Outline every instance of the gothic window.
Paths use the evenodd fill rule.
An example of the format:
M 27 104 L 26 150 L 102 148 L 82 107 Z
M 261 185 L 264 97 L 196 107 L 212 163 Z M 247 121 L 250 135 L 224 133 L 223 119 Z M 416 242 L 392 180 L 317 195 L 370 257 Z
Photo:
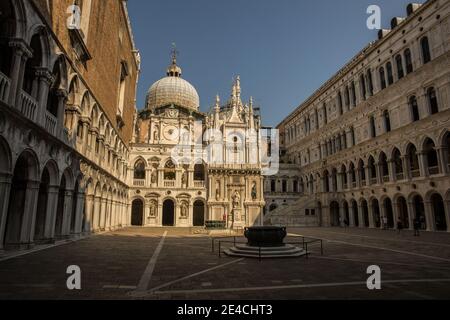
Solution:
M 134 168 L 134 179 L 145 179 L 146 175 L 145 169 L 145 165 L 144 161 L 140 160 L 138 160 L 135 165 Z
M 385 128 L 386 132 L 390 132 L 391 130 L 391 124 L 389 112 L 386 109 L 383 113 L 383 116 Z
M 434 142 L 431 139 L 427 138 L 424 144 L 424 152 L 426 156 L 427 162 L 427 166 L 428 172 L 430 175 L 437 174 L 439 173 L 438 160 L 437 152 L 435 146 Z
M 406 67 L 406 73 L 408 74 L 413 72 L 413 66 L 411 52 L 409 48 L 404 51 L 404 55 Z
M 356 90 L 354 81 L 353 80 L 351 85 L 352 101 L 352 106 L 355 107 L 356 107 Z
M 271 192 L 276 192 L 276 182 L 275 180 L 271 180 Z
M 194 180 L 197 181 L 204 181 L 205 179 L 205 168 L 203 164 L 196 164 L 194 167 Z
M 371 138 L 375 138 L 376 136 L 376 129 L 375 120 L 374 116 L 370 116 L 370 121 L 369 119 L 370 125 L 370 134 Z
M 415 122 L 420 120 L 420 116 L 419 111 L 417 100 L 415 96 L 411 96 L 409 100 L 409 104 L 412 120 L 412 122 Z
M 324 102 L 323 106 L 324 118 L 324 123 L 327 124 L 328 122 L 327 106 Z
M 387 75 L 388 85 L 392 85 L 394 82 L 393 71 L 391 62 L 388 62 L 386 65 Z
M 170 160 L 165 164 L 164 171 L 164 180 L 174 180 L 176 179 L 176 175 L 175 166 L 172 160 Z
M 420 42 L 421 44 L 421 48 L 422 54 L 423 64 L 425 64 L 431 61 L 431 56 L 429 42 L 428 37 L 423 37 Z
M 339 115 L 342 115 L 343 113 L 343 104 L 342 95 L 340 91 L 338 93 L 338 105 Z
M 404 77 L 404 73 L 402 57 L 399 53 L 399 55 L 397 55 L 395 59 L 396 61 L 398 77 L 398 79 L 402 79 Z
M 123 117 L 123 111 L 125 103 L 126 85 L 126 80 L 129 74 L 127 63 L 123 60 L 121 63 L 121 69 L 119 81 L 119 91 L 118 89 L 119 95 L 117 113 L 119 116 Z
M 369 94 L 372 95 L 373 95 L 373 84 L 372 71 L 369 69 L 367 72 L 367 76 L 368 84 Z
M 431 114 L 435 114 L 439 112 L 437 97 L 436 92 L 434 88 L 430 88 L 427 90 L 428 104 L 429 102 L 430 112 Z
M 385 89 L 386 88 L 386 84 L 385 71 L 383 67 L 382 66 L 379 70 L 380 79 L 381 89 Z
M 363 73 L 360 77 L 360 81 L 361 93 L 363 100 L 366 100 L 367 95 L 366 84 L 365 78 Z

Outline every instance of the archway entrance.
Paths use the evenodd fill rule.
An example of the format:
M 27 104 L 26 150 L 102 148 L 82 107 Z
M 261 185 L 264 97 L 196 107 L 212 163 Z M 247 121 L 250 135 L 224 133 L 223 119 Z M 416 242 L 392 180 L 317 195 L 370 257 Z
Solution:
M 397 201 L 398 205 L 398 214 L 401 221 L 405 229 L 409 229 L 409 220 L 407 204 L 406 200 L 404 197 L 400 197 Z
M 330 206 L 330 225 L 334 227 L 340 226 L 340 221 L 339 208 L 339 204 L 336 202 L 332 202 Z
M 447 224 L 445 216 L 445 212 L 444 203 L 442 197 L 438 194 L 433 194 L 431 197 L 432 209 L 436 231 L 446 231 L 447 229 Z
M 10 193 L 8 213 L 6 219 L 6 226 L 4 236 L 4 243 L 5 247 L 9 245 L 16 245 L 20 244 L 23 230 L 23 221 L 25 214 L 25 206 L 26 198 L 30 196 L 30 191 L 29 187 L 32 163 L 29 155 L 21 155 L 17 161 L 14 171 L 13 176 Z
M 195 200 L 193 211 L 193 226 L 204 226 L 205 222 L 205 208 L 203 201 L 199 200 L 197 200 L 196 202 Z
M 50 181 L 50 175 L 47 168 L 44 168 L 40 184 L 36 216 L 35 223 L 34 240 L 37 241 L 44 239 L 45 235 L 45 224 L 48 202 L 48 197 Z
M 373 199 L 372 202 L 372 209 L 375 226 L 376 228 L 380 228 L 381 226 L 381 217 L 379 203 L 377 199 Z
M 143 204 L 142 200 L 138 199 L 137 199 L 132 202 L 132 210 L 131 225 L 134 226 L 142 226 L 143 224 Z
M 388 198 L 386 198 L 384 202 L 384 206 L 385 212 L 387 219 L 387 227 L 392 229 L 393 227 L 394 229 L 394 217 L 393 212 L 392 201 Z
M 163 226 L 174 226 L 175 224 L 175 220 L 174 203 L 172 200 L 168 199 L 169 200 L 164 201 L 163 206 L 163 220 L 162 222 Z
M 362 210 L 363 222 L 365 227 L 370 227 L 369 215 L 368 208 L 368 204 L 366 200 L 362 200 L 361 205 Z

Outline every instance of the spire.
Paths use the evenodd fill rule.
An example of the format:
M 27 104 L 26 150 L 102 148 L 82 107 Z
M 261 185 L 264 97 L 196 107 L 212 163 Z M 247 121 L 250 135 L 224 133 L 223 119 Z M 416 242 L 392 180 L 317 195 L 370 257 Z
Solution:
M 220 110 L 220 98 L 218 93 L 216 96 L 216 104 L 214 108 L 214 109 L 216 112 L 217 114 Z
M 238 102 L 242 101 L 241 100 L 241 89 L 240 80 L 240 76 L 238 75 L 235 82 L 236 92 L 236 94 Z
M 180 67 L 178 67 L 177 62 L 177 57 L 179 53 L 176 48 L 176 44 L 174 43 L 172 43 L 172 50 L 171 52 L 172 64 L 168 67 L 167 72 L 167 76 L 170 77 L 181 77 L 182 71 Z

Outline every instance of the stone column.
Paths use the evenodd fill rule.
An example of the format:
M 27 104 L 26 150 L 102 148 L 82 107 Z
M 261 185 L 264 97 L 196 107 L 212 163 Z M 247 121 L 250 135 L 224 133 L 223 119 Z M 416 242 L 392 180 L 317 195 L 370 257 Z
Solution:
M 55 238 L 55 229 L 56 217 L 58 208 L 58 204 L 59 186 L 49 186 L 48 190 L 48 194 L 46 214 L 45 223 L 44 238 L 52 240 Z
M 435 231 L 435 223 L 433 215 L 433 210 L 432 206 L 431 201 L 424 201 L 425 212 L 426 224 L 426 230 L 429 231 Z
M 354 210 L 352 205 L 349 205 L 349 223 L 350 227 L 355 227 Z
M 94 196 L 92 195 L 88 195 L 87 197 L 86 195 L 85 201 L 86 213 L 85 211 L 86 216 L 84 230 L 88 231 L 93 231 L 93 214 Z
M 32 52 L 27 43 L 20 39 L 15 39 L 9 42 L 9 46 L 13 48 L 13 53 L 11 69 L 11 79 L 9 95 L 9 104 L 18 108 L 21 109 L 21 106 L 18 106 L 20 100 L 20 96 L 21 90 L 23 86 L 23 81 L 25 70 L 26 61 L 32 57 Z
M 92 227 L 93 225 L 92 230 L 96 232 L 100 229 L 101 211 L 101 197 L 99 196 L 95 196 L 94 199 L 94 204 L 92 218 L 93 216 Z
M 77 198 L 75 214 L 76 213 L 74 232 L 77 235 L 81 234 L 83 229 L 83 222 L 85 203 L 85 194 L 80 192 L 76 195 Z
M 25 197 L 24 213 L 22 223 L 20 238 L 20 243 L 29 244 L 33 243 L 34 229 L 35 220 L 37 205 L 39 191 L 40 181 L 33 181 L 29 180 L 27 184 L 26 196 Z
M 59 90 L 57 91 L 58 103 L 57 121 L 56 130 L 56 136 L 58 137 L 62 137 L 62 134 L 64 130 L 65 105 L 66 105 L 68 95 L 66 90 Z M 75 117 L 75 128 L 77 127 L 78 117 Z
M 359 228 L 365 228 L 365 222 L 363 214 L 363 208 L 360 203 L 359 205 L 358 203 L 358 216 Z
M 48 97 L 49 92 L 51 83 L 53 83 L 54 79 L 53 75 L 51 73 L 49 69 L 43 68 L 38 68 L 36 72 L 36 76 L 38 80 L 39 84 L 38 95 L 38 117 L 37 122 L 45 128 L 46 115 L 47 109 L 46 109 Z
M 405 154 L 404 156 L 401 156 L 402 163 L 404 176 L 405 179 L 408 180 L 412 178 L 411 170 L 409 164 L 409 156 L 408 158 Z
M 73 199 L 73 191 L 71 190 L 66 190 L 64 196 L 65 197 L 64 202 L 64 209 L 62 225 L 62 236 L 66 236 L 70 235 L 70 228 L 72 211 Z
M 387 163 L 388 163 L 389 177 L 390 181 L 392 182 L 397 180 L 395 169 L 395 164 L 393 160 L 388 160 Z
M 100 231 L 104 231 L 105 230 L 106 218 L 106 213 L 107 199 L 103 198 L 102 197 L 100 201 L 101 203 L 100 216 L 100 220 L 99 227 Z
M 375 222 L 374 218 L 372 205 L 369 202 L 368 204 L 368 208 L 369 224 L 369 228 L 376 228 Z
M 443 174 L 449 173 L 449 169 L 448 148 L 446 147 L 438 147 L 437 150 L 438 161 L 440 173 Z
M 4 235 L 6 228 L 6 223 L 8 212 L 8 207 L 10 194 L 12 175 L 3 173 L 0 176 L 0 199 L 4 199 L 0 203 L 0 253 L 3 249 Z
M 382 172 L 381 168 L 381 164 L 377 162 L 376 164 L 375 162 L 376 176 L 376 180 L 378 184 L 382 184 L 384 183 L 383 178 L 384 178 Z
M 420 174 L 422 177 L 427 177 L 429 176 L 429 172 L 427 166 L 426 154 L 423 152 L 417 152 L 418 159 L 419 164 Z
M 415 215 L 413 202 L 411 201 L 407 201 L 408 218 L 409 226 L 409 230 L 413 230 L 414 228 L 414 221 Z

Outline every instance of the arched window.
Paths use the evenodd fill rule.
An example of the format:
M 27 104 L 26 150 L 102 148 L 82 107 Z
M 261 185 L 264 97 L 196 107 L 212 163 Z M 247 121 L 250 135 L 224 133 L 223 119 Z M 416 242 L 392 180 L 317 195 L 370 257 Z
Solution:
M 420 42 L 421 44 L 421 48 L 422 54 L 423 64 L 425 64 L 431 61 L 431 55 L 430 50 L 429 41 L 428 37 L 423 37 Z
M 369 120 L 370 124 L 370 134 L 371 138 L 375 138 L 376 136 L 376 129 L 375 120 L 374 116 L 370 116 Z
M 388 182 L 389 180 L 389 169 L 386 155 L 383 151 L 380 155 L 379 163 L 382 179 L 384 182 Z
M 413 66 L 411 52 L 409 48 L 404 51 L 404 55 L 406 67 L 406 73 L 409 74 L 413 72 Z
M 144 161 L 140 160 L 139 160 L 135 163 L 134 170 L 134 179 L 140 179 L 142 180 L 146 178 L 145 164 Z
M 339 115 L 342 115 L 343 113 L 343 104 L 342 95 L 340 91 L 338 93 L 338 107 Z
M 428 137 L 424 143 L 424 148 L 423 152 L 424 152 L 426 156 L 428 173 L 430 175 L 440 174 L 439 173 L 438 158 L 434 142 L 430 139 Z
M 329 173 L 327 169 L 323 174 L 323 180 L 324 186 L 323 184 L 324 190 L 322 191 L 326 192 L 329 192 L 330 190 L 329 177 Z
M 328 122 L 328 115 L 327 110 L 327 106 L 324 102 L 323 106 L 324 122 L 326 125 Z
M 356 141 L 355 132 L 353 127 L 351 127 L 350 131 L 352 146 L 356 145 Z
M 430 114 L 435 114 L 439 112 L 439 110 L 436 92 L 434 88 L 429 88 L 427 91 L 427 96 L 430 110 Z
M 419 109 L 418 106 L 417 99 L 415 96 L 411 96 L 409 100 L 409 104 L 412 121 L 413 122 L 419 121 L 420 119 Z
M 382 66 L 379 70 L 380 81 L 381 89 L 385 89 L 386 88 L 386 84 L 385 71 L 383 67 Z
M 275 180 L 271 180 L 271 192 L 276 192 L 276 182 Z
M 61 78 L 60 59 L 58 59 L 55 63 L 52 74 L 55 80 L 54 81 L 49 89 L 47 103 L 47 111 L 55 117 L 59 116 L 58 115 L 58 112 L 64 112 L 64 110 L 58 110 L 59 106 L 59 102 L 58 91 L 60 88 L 61 82 Z
M 383 113 L 383 116 L 384 124 L 386 132 L 390 132 L 391 130 L 391 123 L 390 118 L 389 111 L 385 110 Z
M 347 109 L 348 110 L 350 106 L 350 93 L 349 88 L 350 87 L 346 86 L 345 91 L 345 102 Z
M 348 187 L 348 182 L 347 171 L 345 166 L 344 164 L 341 168 L 342 181 L 343 185 L 343 189 L 347 189 Z
M 392 155 L 392 158 L 394 165 L 395 174 L 396 180 L 402 180 L 404 179 L 403 164 L 401 157 L 400 151 L 396 148 L 395 148 Z
M 282 180 L 282 192 L 285 193 L 287 192 L 287 182 L 286 180 Z
M 387 79 L 388 85 L 392 85 L 394 82 L 393 71 L 391 62 L 388 62 L 386 65 L 387 75 Z
M 203 164 L 196 164 L 194 167 L 194 180 L 197 181 L 204 181 L 205 179 L 205 168 Z
M 351 182 L 352 186 L 352 188 L 355 188 L 356 186 L 356 175 L 355 168 L 353 163 L 351 163 L 349 167 L 350 177 Z
M 176 175 L 175 166 L 172 160 L 170 160 L 165 164 L 164 171 L 164 180 L 174 180 L 176 179 Z
M 377 182 L 377 174 L 376 170 L 375 161 L 373 157 L 370 157 L 368 161 L 368 165 L 370 177 L 369 176 L 370 182 L 370 184 L 376 184 Z
M 352 106 L 355 107 L 356 107 L 356 90 L 354 81 L 352 81 L 351 85 L 352 101 Z
M 83 123 L 82 121 L 78 121 L 77 126 L 77 130 L 76 135 L 77 133 L 77 138 L 81 140 L 83 137 Z
M 366 83 L 365 79 L 364 74 L 361 74 L 360 79 L 361 97 L 362 95 L 363 100 L 366 100 L 367 94 L 366 87 Z
M 417 154 L 417 150 L 415 146 L 414 145 L 410 145 L 407 150 L 407 152 L 409 163 L 409 168 L 411 173 L 411 177 L 415 178 L 420 176 L 420 171 L 418 158 Z
M 369 69 L 367 72 L 368 87 L 369 91 L 369 95 L 373 96 L 373 86 L 372 71 Z
M 358 164 L 358 170 L 361 184 L 364 185 L 366 184 L 366 175 L 364 165 L 364 163 L 361 159 Z
M 398 79 L 402 79 L 404 77 L 404 73 L 402 57 L 399 53 L 399 55 L 397 55 L 395 59 L 396 61 L 397 69 Z
M 338 191 L 337 174 L 337 170 L 334 168 L 332 171 L 332 176 L 331 174 L 332 182 L 332 187 L 334 192 L 337 192 Z

